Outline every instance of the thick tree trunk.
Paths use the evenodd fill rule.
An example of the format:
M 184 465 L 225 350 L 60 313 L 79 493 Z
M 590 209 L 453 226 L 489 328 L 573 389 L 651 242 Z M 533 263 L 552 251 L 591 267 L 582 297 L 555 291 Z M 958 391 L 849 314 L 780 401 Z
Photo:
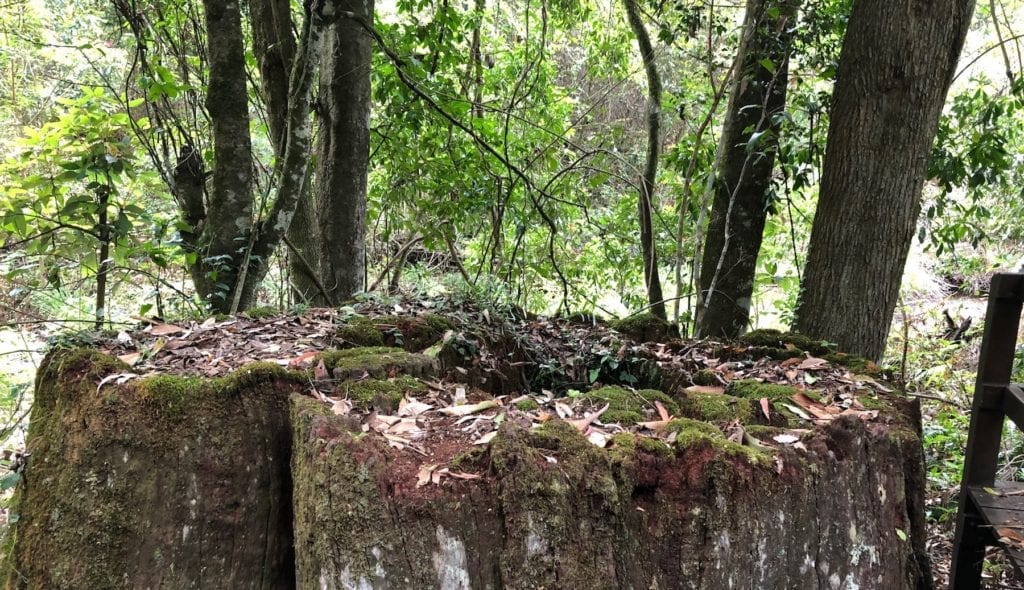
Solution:
M 662 86 L 658 71 L 653 47 L 640 15 L 636 0 L 623 0 L 628 19 L 637 42 L 645 69 L 648 85 L 647 110 L 647 154 L 639 192 L 638 213 L 645 284 L 651 313 L 664 320 L 668 319 L 659 275 L 656 242 L 653 226 L 653 207 L 657 176 L 658 159 L 660 154 L 661 104 Z
M 206 105 L 212 124 L 215 161 L 209 193 L 204 199 L 205 169 L 193 146 L 183 146 L 174 173 L 174 196 L 191 230 L 182 233 L 184 248 L 190 256 L 189 267 L 196 290 L 210 308 L 224 313 L 247 309 L 255 302 L 257 289 L 267 271 L 270 258 L 288 230 L 305 187 L 309 165 L 311 88 L 316 69 L 325 21 L 336 17 L 333 6 L 310 5 L 318 10 L 307 12 L 289 76 L 285 97 L 281 97 L 279 63 L 263 73 L 276 81 L 266 95 L 272 111 L 271 129 L 280 151 L 274 171 L 277 189 L 267 214 L 256 227 L 253 223 L 253 172 L 243 40 L 239 5 L 221 0 L 205 0 L 210 76 Z M 261 29 L 253 34 L 260 43 L 267 43 L 266 35 L 279 34 L 282 24 L 259 23 L 278 32 Z M 271 61 L 281 62 L 285 56 L 270 56 L 275 52 L 264 46 L 256 52 Z M 261 15 L 275 8 L 264 5 L 253 8 Z M 283 122 L 275 108 L 287 108 Z M 327 7 L 331 14 L 318 12 Z
M 768 210 L 771 179 L 778 143 L 779 119 L 785 107 L 789 57 L 800 0 L 748 0 L 742 38 L 736 56 L 736 77 L 722 134 L 712 210 L 700 268 L 696 336 L 737 338 L 747 328 L 757 260 Z
M 915 230 L 928 157 L 946 95 L 973 12 L 974 0 L 942 0 L 926 3 L 910 0 L 858 0 L 854 4 L 838 68 L 819 200 L 811 234 L 807 264 L 795 324 L 797 331 L 838 343 L 841 349 L 877 360 L 882 357 L 907 255 Z
M 321 119 L 319 135 L 316 183 L 316 214 L 320 243 L 319 261 L 321 278 L 331 300 L 339 302 L 364 289 L 366 202 L 369 149 L 370 73 L 373 39 L 355 18 L 341 18 L 329 28 L 325 35 L 320 82 Z M 369 22 L 373 15 L 373 2 L 348 0 L 340 4 L 340 10 L 351 12 L 359 19 Z

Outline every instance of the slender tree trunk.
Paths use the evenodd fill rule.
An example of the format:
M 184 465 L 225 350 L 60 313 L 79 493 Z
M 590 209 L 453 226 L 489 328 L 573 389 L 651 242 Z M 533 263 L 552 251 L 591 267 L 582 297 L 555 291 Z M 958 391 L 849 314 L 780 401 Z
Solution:
M 369 149 L 370 73 L 373 39 L 355 18 L 342 18 L 331 26 L 325 35 L 320 83 L 321 114 L 316 177 L 316 212 L 320 243 L 321 277 L 331 299 L 339 302 L 364 289 L 366 201 Z M 346 0 L 338 7 L 367 22 L 373 19 L 373 1 Z
M 253 194 L 252 153 L 240 5 L 228 0 L 204 0 L 209 66 L 209 77 L 206 106 L 211 121 L 214 150 L 211 195 L 206 210 L 203 231 L 200 237 L 200 270 L 204 275 L 202 285 L 196 284 L 197 289 L 211 307 L 223 311 L 228 309 L 234 284 L 245 257 L 245 246 L 252 230 Z
M 107 277 L 112 265 L 109 259 L 110 254 L 111 234 L 110 226 L 108 222 L 108 209 L 110 190 L 109 184 L 97 188 L 98 206 L 97 225 L 99 237 L 99 244 L 95 307 L 95 330 L 102 330 L 106 320 L 106 303 Z
M 738 337 L 748 326 L 756 265 L 769 205 L 771 179 L 778 144 L 779 120 L 785 106 L 789 57 L 800 0 L 748 0 L 743 33 L 736 57 L 736 76 L 722 135 L 712 209 L 700 270 L 696 333 L 700 337 Z
M 282 159 L 285 150 L 288 112 L 289 78 L 295 60 L 296 46 L 291 16 L 290 3 L 286 0 L 250 0 L 250 6 L 254 53 L 259 64 L 261 88 L 266 107 L 267 121 L 275 156 Z M 317 293 L 316 278 L 309 276 L 306 262 L 316 270 L 318 249 L 316 227 L 311 195 L 307 181 L 299 198 L 292 221 L 287 233 L 290 243 L 299 253 L 289 249 L 288 262 L 294 294 L 299 301 L 307 301 Z
M 810 239 L 808 259 L 795 324 L 796 330 L 837 343 L 844 350 L 877 360 L 882 356 L 901 281 L 902 273 L 917 222 L 927 161 L 947 92 L 974 9 L 975 0 L 936 0 L 926 3 L 913 0 L 858 0 L 854 4 L 839 64 L 818 206 Z
M 638 211 L 645 284 L 652 313 L 662 319 L 667 319 L 667 315 L 659 275 L 656 242 L 653 226 L 653 207 L 658 161 L 660 152 L 661 104 L 662 85 L 657 69 L 652 43 L 640 16 L 636 0 L 623 0 L 629 22 L 637 41 L 645 69 L 648 85 L 647 124 L 648 141 L 646 160 L 641 182 L 638 204 Z

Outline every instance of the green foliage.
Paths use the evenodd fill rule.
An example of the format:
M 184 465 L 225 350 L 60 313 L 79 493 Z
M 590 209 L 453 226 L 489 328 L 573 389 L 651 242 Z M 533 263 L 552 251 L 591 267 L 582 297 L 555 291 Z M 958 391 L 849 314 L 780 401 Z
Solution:
M 1020 81 L 1007 92 L 992 90 L 984 80 L 979 80 L 975 87 L 954 96 L 947 112 L 941 120 L 929 163 L 929 174 L 940 190 L 925 206 L 925 222 L 919 228 L 919 238 L 923 242 L 927 239 L 938 255 L 955 251 L 958 245 L 969 244 L 976 249 L 986 239 L 1021 239 L 1024 234 L 1014 219 L 1024 208 L 1024 196 L 1021 192 L 1022 180 L 1019 163 L 1014 156 L 1024 145 L 1024 85 Z
M 19 142 L 19 153 L 1 164 L 0 176 L 6 179 L 0 195 L 4 213 L 0 216 L 0 232 L 22 248 L 9 251 L 0 262 L 8 280 L 32 290 L 47 288 L 58 291 L 82 292 L 81 283 L 93 281 L 101 269 L 101 245 L 109 246 L 106 268 L 113 270 L 136 267 L 145 262 L 166 269 L 172 257 L 169 243 L 170 215 L 153 206 L 160 201 L 144 201 L 143 194 L 151 196 L 157 185 L 151 173 L 139 170 L 137 149 L 132 140 L 131 123 L 112 96 L 99 89 L 84 89 L 81 98 L 59 100 L 64 109 L 58 117 L 36 129 L 26 128 Z

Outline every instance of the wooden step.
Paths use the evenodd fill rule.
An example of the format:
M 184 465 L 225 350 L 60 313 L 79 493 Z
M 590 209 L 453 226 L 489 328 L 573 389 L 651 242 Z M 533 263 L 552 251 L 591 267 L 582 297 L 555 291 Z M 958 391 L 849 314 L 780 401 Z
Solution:
M 993 486 L 972 486 L 968 488 L 970 499 L 987 528 L 991 529 L 993 539 L 1006 538 L 1003 542 L 997 543 L 1006 550 L 1018 573 L 1024 577 L 1024 482 L 996 481 Z

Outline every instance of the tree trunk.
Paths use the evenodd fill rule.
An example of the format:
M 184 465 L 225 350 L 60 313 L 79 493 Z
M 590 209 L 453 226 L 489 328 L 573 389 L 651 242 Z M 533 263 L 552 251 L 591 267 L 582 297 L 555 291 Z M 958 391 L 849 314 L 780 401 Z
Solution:
M 636 0 L 623 0 L 629 22 L 636 39 L 644 65 L 648 84 L 647 111 L 647 152 L 644 170 L 642 175 L 638 206 L 641 248 L 644 268 L 644 277 L 651 313 L 663 320 L 668 319 L 659 275 L 656 242 L 653 226 L 653 204 L 656 185 L 658 160 L 660 152 L 661 104 L 662 84 L 658 73 L 654 51 L 650 38 L 641 19 Z
M 777 149 L 780 119 L 785 107 L 789 57 L 800 0 L 748 0 L 743 33 L 736 57 L 736 74 L 722 135 L 712 209 L 700 270 L 696 333 L 700 337 L 737 337 L 747 329 L 757 260 L 769 207 L 771 178 Z
M 858 0 L 853 7 L 838 69 L 819 200 L 812 230 L 803 285 L 794 327 L 801 332 L 837 343 L 841 349 L 876 360 L 881 358 L 898 296 L 903 270 L 916 225 L 927 162 L 944 101 L 973 12 L 974 0 L 939 0 L 927 3 L 910 0 Z
M 249 115 L 240 4 L 226 0 L 204 0 L 210 73 L 205 106 L 210 116 L 214 149 L 211 194 L 208 200 L 198 246 L 198 272 L 192 275 L 199 280 L 195 286 L 200 295 L 214 310 L 227 311 L 230 306 L 234 284 L 245 258 L 245 248 L 253 225 L 253 176 Z
M 296 43 L 292 27 L 290 4 L 287 0 L 250 0 L 254 55 L 259 65 L 261 88 L 266 109 L 267 121 L 275 156 L 279 159 L 284 157 L 287 138 L 289 79 L 295 61 Z M 312 202 L 307 180 L 295 209 L 295 213 L 287 233 L 289 243 L 299 252 L 288 249 L 288 263 L 293 291 L 297 303 L 308 301 L 317 294 L 316 277 L 310 277 L 306 264 L 312 265 L 315 273 L 318 248 Z
M 340 10 L 352 12 L 357 18 L 342 18 L 328 29 L 325 36 L 320 81 L 320 121 L 316 181 L 316 215 L 320 241 L 321 278 L 331 300 L 339 302 L 364 289 L 366 203 L 369 148 L 370 74 L 373 39 L 356 19 L 369 23 L 373 15 L 373 3 L 349 0 L 340 4 Z
M 274 172 L 277 189 L 266 216 L 254 226 L 253 172 L 243 38 L 238 4 L 220 0 L 204 0 L 210 75 L 205 105 L 211 121 L 214 147 L 214 164 L 208 188 L 203 160 L 191 143 L 182 146 L 173 173 L 173 194 L 188 228 L 181 233 L 195 290 L 211 309 L 222 312 L 244 310 L 255 302 L 257 288 L 267 272 L 270 258 L 288 230 L 306 184 L 309 165 L 311 87 L 317 66 L 325 18 L 336 18 L 332 5 L 313 4 L 304 21 L 299 44 L 293 55 L 287 88 L 281 88 L 280 75 L 289 50 L 274 43 L 267 45 L 269 35 L 280 35 L 285 24 L 260 20 L 274 16 L 267 13 L 287 9 L 287 3 L 253 5 L 257 20 L 254 32 L 263 71 L 272 137 L 279 152 Z M 326 16 L 319 11 L 325 8 L 332 9 Z

